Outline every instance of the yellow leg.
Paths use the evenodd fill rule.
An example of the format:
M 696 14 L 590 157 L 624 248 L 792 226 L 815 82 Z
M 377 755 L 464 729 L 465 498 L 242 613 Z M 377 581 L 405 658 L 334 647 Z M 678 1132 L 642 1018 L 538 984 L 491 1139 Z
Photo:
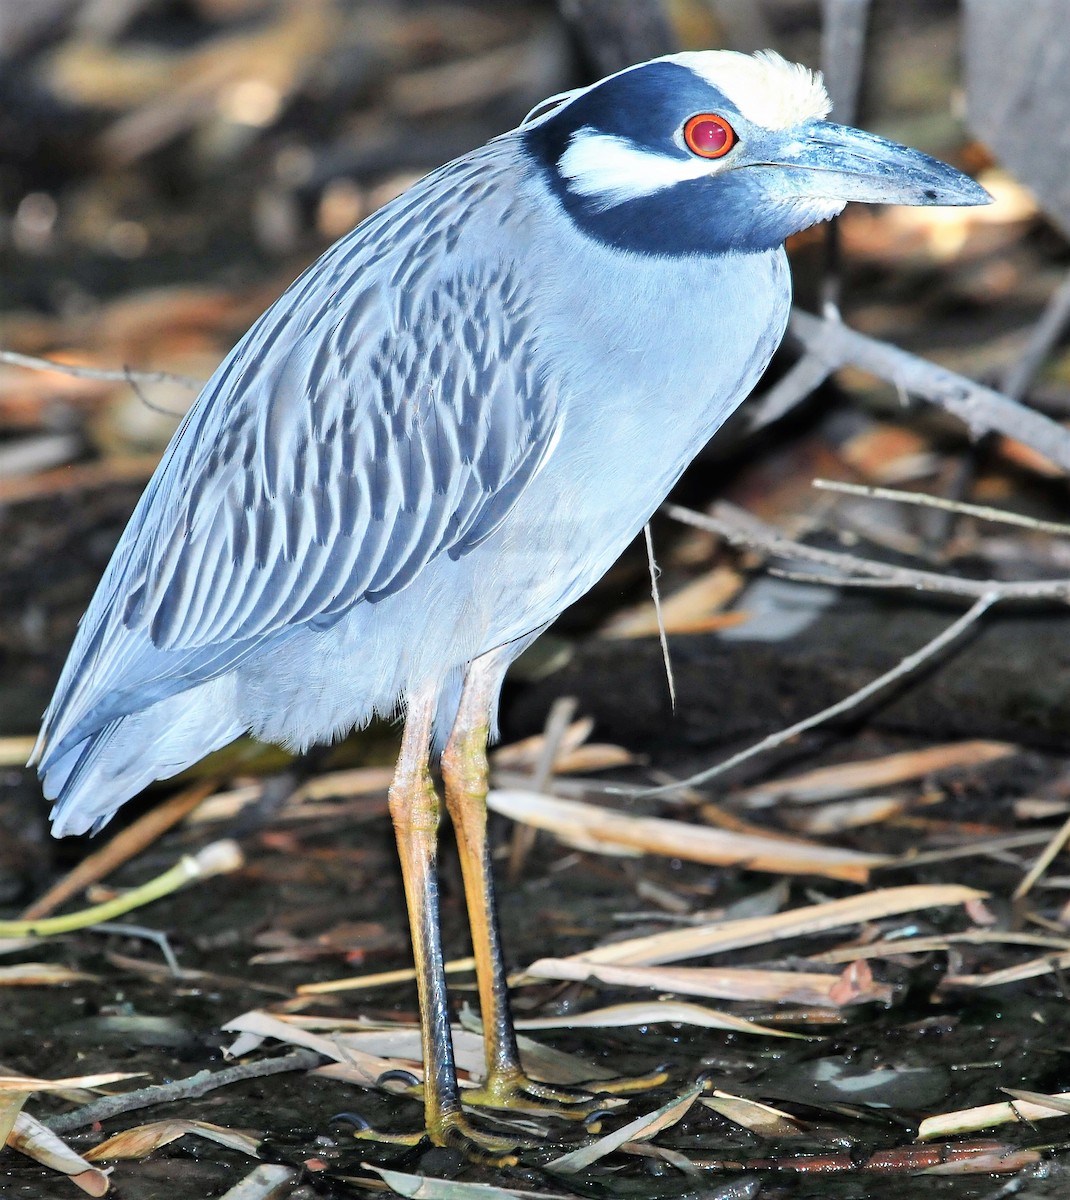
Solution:
M 499 678 L 493 659 L 474 661 L 465 683 L 458 715 L 441 761 L 446 803 L 456 834 L 468 909 L 484 1032 L 487 1075 L 483 1088 L 463 1094 L 465 1103 L 559 1115 L 580 1121 L 614 1104 L 594 1100 L 589 1093 L 553 1087 L 531 1080 L 522 1069 L 508 1004 L 508 991 L 495 905 L 489 848 L 486 834 L 488 775 L 486 752 L 490 707 L 496 696 Z
M 472 1158 L 497 1165 L 515 1164 L 515 1142 L 486 1135 L 470 1126 L 461 1110 L 450 1030 L 439 920 L 437 869 L 437 846 L 440 806 L 428 766 L 435 697 L 430 693 L 410 698 L 401 751 L 388 799 L 400 858 L 416 968 L 422 1031 L 425 1120 L 427 1134 L 435 1144 L 460 1147 Z M 376 1137 L 373 1131 L 365 1131 L 364 1136 Z

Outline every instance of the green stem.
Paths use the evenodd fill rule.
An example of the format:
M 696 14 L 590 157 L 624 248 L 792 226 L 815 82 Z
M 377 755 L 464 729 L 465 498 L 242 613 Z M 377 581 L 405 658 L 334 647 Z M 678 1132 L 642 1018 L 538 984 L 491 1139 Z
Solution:
M 234 870 L 242 865 L 242 854 L 237 844 L 231 841 L 220 841 L 207 846 L 194 856 L 185 855 L 173 866 L 161 875 L 111 900 L 76 912 L 53 917 L 25 920 L 0 921 L 0 937 L 12 938 L 33 936 L 44 937 L 69 932 L 111 920 L 172 893 L 191 881 Z

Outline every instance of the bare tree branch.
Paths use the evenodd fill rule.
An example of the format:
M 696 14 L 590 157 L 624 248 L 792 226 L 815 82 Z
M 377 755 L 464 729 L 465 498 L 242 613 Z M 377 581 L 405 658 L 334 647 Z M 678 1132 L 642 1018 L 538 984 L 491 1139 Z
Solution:
M 795 309 L 788 327 L 809 353 L 833 371 L 850 364 L 946 410 L 964 422 L 974 438 L 994 431 L 1012 438 L 1037 451 L 1064 470 L 1070 472 L 1070 432 L 1057 423 L 994 390 L 902 350 L 847 328 L 834 313 L 822 318 Z
M 650 790 L 647 795 L 696 786 L 724 773 L 757 755 L 781 745 L 809 730 L 859 706 L 877 693 L 907 677 L 958 639 L 984 615 L 1001 597 L 995 591 L 988 591 L 980 596 L 969 610 L 919 649 L 901 660 L 897 665 L 842 700 L 786 728 L 772 734 L 723 761 L 676 783 Z
M 1006 524 L 1064 537 L 1070 536 L 1070 524 L 1049 521 L 1014 512 L 933 495 L 877 486 L 861 485 L 843 481 L 817 478 L 813 480 L 813 486 L 821 490 L 937 509 L 958 515 L 975 517 L 982 520 Z
M 66 1133 L 121 1114 L 165 1103 L 198 1098 L 217 1088 L 248 1080 L 286 1072 L 310 1070 L 322 1063 L 323 1056 L 312 1050 L 302 1048 L 277 1057 L 246 1062 L 214 1072 L 202 1070 L 184 1079 L 148 1086 L 129 1092 L 102 1097 L 70 1112 L 42 1122 L 55 1133 Z
M 1063 282 L 1051 297 L 1031 333 L 1028 341 L 1020 357 L 1007 368 L 1000 383 L 1004 393 L 1016 400 L 1024 396 L 1045 361 L 1070 325 L 1070 271 Z
M 181 374 L 165 371 L 136 371 L 129 368 L 107 369 L 57 362 L 44 358 L 22 354 L 14 351 L 0 349 L 0 362 L 32 370 L 58 372 L 74 377 L 109 382 L 126 382 L 132 386 L 165 383 L 173 383 L 197 392 L 202 388 L 203 382 Z
M 666 507 L 667 514 L 679 521 L 720 535 L 733 544 L 757 548 L 777 558 L 816 564 L 829 569 L 833 574 L 829 577 L 800 572 L 777 572 L 792 578 L 844 586 L 894 587 L 976 599 L 991 595 L 1000 600 L 1046 600 L 1063 604 L 1070 603 L 1070 579 L 1011 582 L 968 579 L 935 572 L 894 565 L 841 552 L 825 550 L 792 540 L 773 527 L 735 506 L 722 502 L 716 505 L 712 515 L 701 514 L 674 504 Z

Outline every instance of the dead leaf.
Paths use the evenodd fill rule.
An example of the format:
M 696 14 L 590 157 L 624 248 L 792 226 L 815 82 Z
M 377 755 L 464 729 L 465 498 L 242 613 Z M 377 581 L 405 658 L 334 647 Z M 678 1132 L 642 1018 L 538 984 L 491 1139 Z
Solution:
M 769 1036 L 800 1038 L 805 1036 L 763 1026 L 734 1015 L 694 1004 L 663 999 L 652 1001 L 625 1003 L 603 1007 L 581 1013 L 549 1018 L 519 1019 L 513 1023 L 517 1029 L 538 1030 L 568 1028 L 610 1028 L 640 1026 L 658 1023 L 684 1024 L 705 1028 L 723 1029 Z
M 911 911 L 962 904 L 986 894 L 960 885 L 909 885 L 901 887 L 879 889 L 846 899 L 827 902 L 768 916 L 748 917 L 636 938 L 592 949 L 565 960 L 592 963 L 642 965 L 673 962 L 688 958 L 726 952 L 788 938 L 823 933 L 839 927 L 865 923 Z
M 745 864 L 748 869 L 783 874 L 802 874 L 864 882 L 872 869 L 888 862 L 886 858 L 793 839 L 752 835 L 707 828 L 693 823 L 650 817 L 635 817 L 606 808 L 527 791 L 492 789 L 487 802 L 492 811 L 534 827 L 551 831 L 564 842 L 593 852 L 637 854 L 650 853 L 717 865 Z
M 711 1096 L 703 1096 L 700 1101 L 702 1105 L 715 1111 L 727 1119 L 763 1137 L 776 1138 L 793 1138 L 803 1136 L 807 1133 L 805 1125 L 790 1114 L 750 1099 L 715 1090 Z
M 626 1142 L 646 1140 L 675 1124 L 685 1116 L 703 1090 L 704 1084 L 694 1084 L 678 1097 L 652 1113 L 636 1118 L 619 1129 L 598 1139 L 592 1143 L 546 1163 L 546 1169 L 563 1174 L 577 1173 L 618 1149 Z
M 91 1165 L 87 1159 L 77 1154 L 57 1135 L 31 1116 L 23 1112 L 17 1116 L 13 1129 L 7 1139 L 7 1145 L 50 1169 L 67 1176 L 85 1193 L 95 1197 L 104 1196 L 109 1190 L 108 1176 L 106 1172 Z
M 831 1007 L 868 1002 L 890 1003 L 892 991 L 888 985 L 872 983 L 868 991 L 864 990 L 857 979 L 846 987 L 842 976 L 812 973 L 741 968 L 713 968 L 620 966 L 593 962 L 582 958 L 537 960 L 525 973 L 534 978 L 584 981 L 597 980 L 614 987 L 627 986 L 722 999 L 758 1001 Z
M 415 1200 L 570 1200 L 564 1196 L 542 1192 L 534 1192 L 503 1188 L 493 1185 L 455 1180 L 437 1179 L 390 1170 L 363 1162 L 362 1167 L 379 1175 L 394 1193 Z
M 188 1134 L 193 1134 L 254 1157 L 258 1155 L 260 1139 L 211 1123 L 186 1119 L 168 1119 L 134 1127 L 120 1132 L 85 1153 L 86 1161 L 95 1162 L 108 1159 L 140 1159 Z
M 48 1091 L 55 1092 L 79 1088 L 96 1088 L 120 1081 L 143 1076 L 144 1072 L 134 1073 L 109 1073 L 49 1080 L 25 1076 L 0 1076 L 0 1095 Z
M 1036 1099 L 1001 1102 L 943 1113 L 924 1119 L 919 1126 L 917 1135 L 918 1141 L 927 1141 L 975 1131 L 1006 1123 L 1033 1122 L 1067 1115 L 1067 1106 L 1070 1102 L 1070 1092 L 1054 1094 L 1040 1098 L 1042 1094 L 1032 1093 Z
M 974 740 L 935 746 L 920 750 L 897 753 L 874 759 L 842 763 L 748 788 L 736 793 L 735 797 L 754 808 L 770 807 L 784 800 L 796 803 L 816 803 L 920 779 L 937 771 L 976 766 L 1001 759 L 1019 752 L 1017 746 L 1005 742 Z
M 78 971 L 58 963 L 36 963 L 30 962 L 0 967 L 0 987 L 21 986 L 58 986 L 81 981 L 95 982 L 100 978 L 90 973 Z

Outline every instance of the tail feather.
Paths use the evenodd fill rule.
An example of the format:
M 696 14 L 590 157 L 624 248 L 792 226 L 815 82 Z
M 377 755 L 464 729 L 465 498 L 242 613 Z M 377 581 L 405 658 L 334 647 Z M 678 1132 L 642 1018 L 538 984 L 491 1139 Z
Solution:
M 54 836 L 95 832 L 107 823 L 121 806 L 151 782 L 173 776 L 245 732 L 229 704 L 220 703 L 215 693 L 223 681 L 216 680 L 163 700 L 145 710 L 117 719 L 47 763 L 42 775 L 44 796 L 55 801 L 51 814 Z

